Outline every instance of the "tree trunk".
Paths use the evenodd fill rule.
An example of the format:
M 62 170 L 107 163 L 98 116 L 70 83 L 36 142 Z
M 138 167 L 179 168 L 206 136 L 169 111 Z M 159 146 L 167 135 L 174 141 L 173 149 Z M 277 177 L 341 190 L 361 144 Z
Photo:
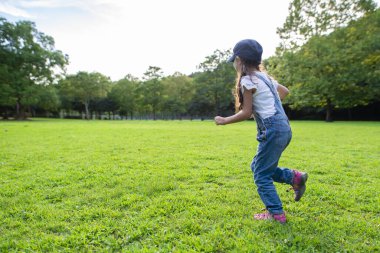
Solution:
M 22 99 L 18 98 L 16 104 L 16 117 L 14 117 L 18 120 L 25 120 L 26 118 L 25 109 L 23 105 L 21 104 L 21 100 Z
M 17 99 L 16 104 L 16 119 L 18 119 L 20 115 L 20 110 L 21 104 L 20 103 L 20 99 Z
M 90 119 L 89 108 L 89 104 L 86 102 L 84 103 L 85 107 L 85 115 L 86 115 L 85 117 L 88 121 Z
M 32 117 L 36 117 L 36 111 L 30 106 L 28 106 L 28 115 L 31 115 Z
M 333 121 L 332 116 L 332 107 L 331 100 L 329 99 L 327 99 L 326 112 L 326 122 L 331 122 Z

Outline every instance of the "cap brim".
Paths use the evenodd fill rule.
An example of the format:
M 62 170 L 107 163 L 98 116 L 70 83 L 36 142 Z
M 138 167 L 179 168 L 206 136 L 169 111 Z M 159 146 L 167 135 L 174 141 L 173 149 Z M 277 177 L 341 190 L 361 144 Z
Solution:
M 226 61 L 228 62 L 231 63 L 229 62 L 234 62 L 234 61 L 236 57 L 235 53 L 234 55 L 233 55 Z

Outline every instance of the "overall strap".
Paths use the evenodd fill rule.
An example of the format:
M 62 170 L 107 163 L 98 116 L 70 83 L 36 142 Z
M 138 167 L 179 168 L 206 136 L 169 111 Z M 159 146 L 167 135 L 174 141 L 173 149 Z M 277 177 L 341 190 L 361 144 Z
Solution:
M 281 101 L 279 96 L 272 81 L 268 78 L 270 77 L 264 77 L 263 74 L 259 73 L 256 72 L 255 75 L 260 79 L 267 85 L 274 97 L 275 105 L 276 110 L 284 115 L 286 115 L 284 109 L 283 109 Z
M 277 91 L 274 90 L 275 87 L 274 86 L 272 81 L 268 78 L 263 77 L 262 74 L 256 73 L 255 75 L 260 79 L 267 85 L 274 97 L 274 99 L 280 101 Z M 270 81 L 270 83 L 268 82 Z

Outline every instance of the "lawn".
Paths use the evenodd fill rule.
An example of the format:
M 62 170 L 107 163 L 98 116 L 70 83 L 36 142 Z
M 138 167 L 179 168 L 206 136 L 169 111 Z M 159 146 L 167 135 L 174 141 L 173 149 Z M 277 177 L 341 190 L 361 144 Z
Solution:
M 250 164 L 257 147 L 255 122 L 251 121 L 227 126 L 216 126 L 210 121 L 97 121 L 37 119 L 23 122 L 0 121 L 0 252 L 85 252 L 90 251 L 107 252 L 372 252 L 380 250 L 380 122 L 332 122 L 292 121 L 293 140 L 280 161 L 280 165 L 309 172 L 308 188 L 301 202 L 294 202 L 292 192 L 286 192 L 289 186 L 276 184 L 288 218 L 288 223 L 284 225 L 271 221 L 253 221 L 253 213 L 260 212 L 263 207 L 253 182 Z

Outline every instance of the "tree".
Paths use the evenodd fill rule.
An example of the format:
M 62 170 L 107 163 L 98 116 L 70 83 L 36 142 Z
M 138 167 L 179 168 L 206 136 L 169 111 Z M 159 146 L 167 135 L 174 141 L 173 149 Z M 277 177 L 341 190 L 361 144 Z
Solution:
M 289 13 L 283 26 L 277 29 L 277 31 L 282 41 L 278 50 L 282 52 L 285 50 L 295 50 L 308 41 L 311 37 L 325 35 L 333 31 L 339 27 L 346 26 L 350 21 L 355 20 L 367 13 L 372 12 L 376 9 L 376 3 L 372 0 L 292 0 L 289 6 Z
M 59 96 L 58 91 L 55 85 L 50 85 L 46 86 L 40 86 L 36 95 L 38 97 L 38 101 L 35 104 L 36 107 L 43 110 L 49 115 L 48 113 L 51 112 L 58 112 L 61 104 Z
M 352 21 L 373 12 L 376 8 L 376 4 L 371 0 L 294 0 L 290 3 L 289 10 L 289 14 L 282 28 L 279 28 L 277 31 L 282 41 L 276 53 L 278 57 L 282 57 L 283 64 L 279 65 L 287 68 L 282 71 L 286 74 L 286 81 L 292 85 L 291 90 L 293 95 L 291 101 L 293 107 L 310 106 L 322 106 L 326 108 L 326 121 L 332 120 L 331 115 L 332 110 L 336 105 L 338 94 L 340 93 L 342 85 L 333 77 L 336 72 L 337 60 L 336 56 L 339 55 L 340 49 L 335 47 L 336 44 L 331 37 L 326 36 L 341 27 L 344 27 Z
M 366 105 L 371 102 L 375 101 L 379 101 L 380 91 L 380 32 L 380 9 L 377 9 L 375 12 L 369 13 L 358 20 L 352 21 L 347 27 L 339 28 L 328 36 L 326 38 L 330 43 L 333 53 L 330 57 L 333 58 L 333 63 L 331 73 L 331 86 L 336 87 L 336 91 L 332 93 L 335 108 L 352 108 L 361 105 Z
M 228 64 L 226 61 L 231 54 L 231 50 L 220 51 L 222 50 L 217 50 L 211 55 L 206 57 L 205 61 L 201 63 L 198 68 L 203 71 L 193 77 L 196 84 L 196 93 L 194 98 L 199 100 L 199 104 L 193 103 L 192 109 L 197 108 L 202 109 L 203 113 L 210 114 L 219 115 L 223 112 L 227 112 L 233 104 L 233 96 L 235 73 L 232 64 Z
M 112 119 L 111 115 L 111 111 L 114 116 L 115 116 L 116 111 L 118 110 L 118 106 L 115 101 L 110 98 L 111 97 L 106 96 L 91 102 L 92 106 L 91 106 L 94 111 L 96 111 L 100 119 L 100 116 L 105 112 L 107 112 L 109 116 L 108 115 L 109 119 Z
M 14 24 L 9 22 L 5 19 L 0 17 L 0 103 L 3 105 L 10 105 L 14 104 L 16 107 L 16 119 L 26 119 L 25 111 L 26 107 L 37 100 L 36 96 L 39 85 L 48 85 L 54 82 L 61 73 L 68 62 L 68 57 L 58 50 L 54 49 L 54 39 L 37 30 L 33 22 L 25 21 L 19 21 Z
M 154 66 L 149 66 L 148 70 L 144 73 L 144 81 L 140 87 L 140 93 L 142 100 L 147 106 L 151 107 L 151 108 L 153 115 L 153 119 L 156 120 L 157 114 L 160 108 L 160 104 L 162 100 L 162 95 L 163 88 L 161 82 L 161 81 L 163 74 L 161 68 Z
M 329 35 L 314 36 L 296 52 L 285 52 L 282 57 L 273 57 L 267 61 L 270 72 L 286 84 L 290 84 L 291 95 L 288 100 L 292 108 L 314 107 L 325 108 L 326 112 L 326 121 L 332 121 L 332 109 L 353 108 L 360 105 L 366 105 L 380 96 L 380 73 L 378 69 L 380 61 L 380 46 L 378 42 L 380 38 L 380 10 L 364 15 L 361 19 L 349 23 L 347 27 L 338 28 Z
M 90 73 L 81 71 L 74 75 L 70 75 L 66 77 L 66 79 L 61 82 L 60 90 L 62 95 L 67 98 L 71 101 L 79 101 L 84 107 L 85 111 L 86 119 L 90 119 L 90 102 L 99 99 L 106 97 L 108 89 L 109 89 L 110 81 L 109 77 L 107 77 L 97 72 Z
M 117 105 L 117 109 L 122 115 L 129 116 L 129 114 L 132 120 L 133 116 L 137 106 L 137 91 L 140 81 L 136 78 L 131 75 L 127 75 L 126 77 L 116 82 L 112 89 L 108 95 L 109 98 L 114 101 Z
M 194 94 L 193 80 L 189 77 L 177 72 L 172 75 L 162 79 L 163 93 L 163 110 L 166 112 L 171 114 L 173 118 L 177 117 L 181 117 L 188 112 L 189 106 Z

